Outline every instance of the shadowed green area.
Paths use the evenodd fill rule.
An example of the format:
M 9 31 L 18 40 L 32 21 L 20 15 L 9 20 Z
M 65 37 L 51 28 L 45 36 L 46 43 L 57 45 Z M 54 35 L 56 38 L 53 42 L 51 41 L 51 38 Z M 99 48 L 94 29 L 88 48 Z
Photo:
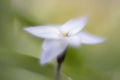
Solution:
M 75 17 L 88 16 L 89 20 L 84 30 L 102 37 L 106 38 L 106 42 L 96 45 L 81 45 L 80 47 L 76 48 L 68 47 L 68 51 L 63 67 L 63 80 L 120 80 L 120 47 L 119 43 L 120 39 L 119 33 L 120 35 L 120 22 L 119 24 L 120 18 L 120 1 L 118 0 L 69 0 L 71 1 L 65 0 L 0 0 L 0 80 L 53 80 L 54 78 L 54 64 L 50 63 L 43 66 L 42 67 L 39 63 L 39 59 L 41 54 L 41 47 L 43 39 L 40 39 L 33 36 L 29 34 L 23 30 L 24 27 L 41 25 L 44 24 L 62 24 L 66 21 L 70 19 Z
M 11 74 L 11 76 L 14 76 L 15 73 L 16 76 L 17 72 L 18 71 L 14 71 L 14 69 L 19 70 L 19 69 L 29 71 L 33 74 L 34 73 L 38 74 L 44 77 L 47 77 L 52 78 L 50 77 L 54 75 L 50 74 L 53 73 L 53 69 L 54 70 L 52 66 L 53 65 L 48 65 L 44 67 L 39 65 L 39 60 L 35 58 L 28 56 L 22 55 L 18 53 L 12 51 L 2 48 L 2 50 L 0 52 L 1 54 L 0 59 L 1 67 L 2 65 L 4 70 L 6 70 L 0 73 L 3 74 L 1 73 L 5 74 L 12 73 L 14 74 Z M 25 72 L 21 72 L 22 74 L 26 75 L 28 75 L 23 73 Z M 9 72 L 9 70 L 12 71 L 14 72 Z

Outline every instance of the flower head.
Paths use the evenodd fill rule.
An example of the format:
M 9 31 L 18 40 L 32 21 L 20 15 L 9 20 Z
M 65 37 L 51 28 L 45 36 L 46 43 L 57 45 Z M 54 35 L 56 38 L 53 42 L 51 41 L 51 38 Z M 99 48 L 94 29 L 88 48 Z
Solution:
M 96 44 L 100 43 L 104 41 L 104 39 L 93 35 L 83 31 L 82 30 L 86 24 L 87 22 L 87 17 L 84 17 L 76 19 L 69 20 L 69 21 L 62 25 L 48 25 L 42 26 L 32 27 L 28 27 L 24 29 L 26 31 L 35 36 L 40 38 L 44 38 L 45 39 L 42 46 L 42 55 L 40 60 L 41 64 L 44 64 L 48 62 L 54 58 L 57 57 L 63 53 L 67 46 L 72 46 L 76 47 L 82 44 Z

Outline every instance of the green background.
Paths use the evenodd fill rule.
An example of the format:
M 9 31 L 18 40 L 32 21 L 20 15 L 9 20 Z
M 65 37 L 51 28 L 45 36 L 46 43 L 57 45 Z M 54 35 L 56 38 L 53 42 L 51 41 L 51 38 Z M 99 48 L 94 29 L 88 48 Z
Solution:
M 58 24 L 62 23 L 62 24 L 68 20 L 75 17 L 88 16 L 89 20 L 88 23 L 84 29 L 84 30 L 107 39 L 107 41 L 101 44 L 97 45 L 82 45 L 78 48 L 74 48 L 70 47 L 64 63 L 63 74 L 63 80 L 120 80 L 120 43 L 119 45 L 120 37 L 120 0 L 0 0 L 0 80 L 53 80 L 54 76 L 54 66 L 55 60 L 52 61 L 54 62 L 49 63 L 44 66 L 40 65 L 39 62 L 40 55 L 41 51 L 42 39 L 37 38 L 27 33 L 23 30 L 24 27 L 35 26 L 45 24 Z

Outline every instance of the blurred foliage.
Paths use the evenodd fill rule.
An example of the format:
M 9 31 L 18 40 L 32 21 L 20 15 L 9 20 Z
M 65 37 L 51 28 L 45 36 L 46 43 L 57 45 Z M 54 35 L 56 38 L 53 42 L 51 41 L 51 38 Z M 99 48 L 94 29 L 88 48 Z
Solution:
M 54 64 L 50 63 L 42 67 L 39 63 L 39 59 L 41 51 L 41 47 L 42 39 L 39 39 L 33 36 L 32 36 L 24 31 L 23 28 L 29 26 L 33 26 L 45 24 L 57 24 L 63 23 L 69 19 L 76 17 L 84 16 L 88 16 L 89 17 L 89 21 L 86 27 L 85 26 L 85 30 L 95 34 L 98 35 L 105 37 L 107 40 L 105 43 L 97 45 L 83 45 L 76 49 L 69 47 L 68 52 L 66 59 L 65 58 L 63 77 L 67 80 L 120 80 L 120 48 L 119 44 L 120 38 L 119 33 L 120 35 L 120 22 L 119 24 L 120 18 L 120 0 L 0 0 L 0 80 L 53 80 L 54 72 Z

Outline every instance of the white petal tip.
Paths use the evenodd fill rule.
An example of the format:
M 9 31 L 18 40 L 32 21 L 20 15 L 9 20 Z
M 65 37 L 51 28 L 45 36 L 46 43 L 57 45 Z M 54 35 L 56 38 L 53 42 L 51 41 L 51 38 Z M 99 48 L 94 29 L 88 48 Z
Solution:
M 87 21 L 88 19 L 88 17 L 84 16 L 86 17 L 82 17 L 83 22 L 84 21 Z
M 105 40 L 107 39 L 102 38 L 100 39 L 99 39 L 98 43 L 102 43 L 108 40 Z
M 45 65 L 48 61 L 40 59 L 40 63 L 41 65 Z
M 106 39 L 102 38 L 97 38 L 99 39 L 95 39 L 97 40 L 90 44 L 98 44 L 102 43 L 106 41 Z
M 77 18 L 76 21 L 80 23 L 80 21 L 82 25 L 84 23 L 85 26 L 88 20 L 88 17 L 86 16 L 82 16 L 84 17 Z
M 28 32 L 32 31 L 31 30 L 30 26 L 29 28 L 24 28 L 24 31 Z
M 24 29 L 26 32 L 28 28 L 24 28 Z

